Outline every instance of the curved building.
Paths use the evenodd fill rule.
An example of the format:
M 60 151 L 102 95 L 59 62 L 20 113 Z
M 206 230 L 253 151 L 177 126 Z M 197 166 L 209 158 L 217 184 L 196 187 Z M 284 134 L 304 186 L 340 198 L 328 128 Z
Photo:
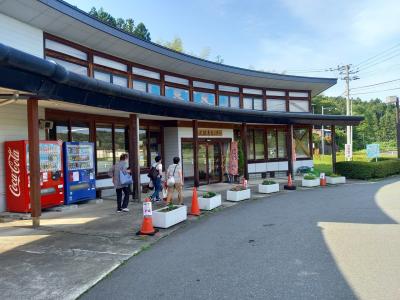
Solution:
M 144 41 L 103 23 L 63 1 L 57 0 L 2 0 L 0 4 L 0 125 L 0 142 L 28 138 L 28 128 L 35 129 L 37 125 L 27 120 L 43 119 L 53 126 L 39 130 L 39 139 L 70 141 L 89 141 L 95 143 L 97 188 L 106 188 L 112 185 L 106 173 L 122 152 L 128 152 L 136 184 L 136 193 L 140 192 L 139 186 L 148 180 L 146 174 L 155 156 L 161 154 L 167 166 L 175 155 L 181 157 L 186 185 L 198 185 L 226 181 L 229 174 L 230 150 L 232 141 L 239 141 L 244 154 L 243 176 L 248 177 L 285 175 L 301 166 L 312 166 L 312 125 L 330 126 L 334 135 L 334 125 L 358 125 L 362 117 L 322 115 L 311 114 L 311 98 L 337 83 L 336 79 L 294 76 L 255 71 L 212 62 L 174 51 L 153 43 Z M 0 211 L 4 209 L 4 170 L 0 167 Z M 5 160 L 2 146 L 0 161 Z

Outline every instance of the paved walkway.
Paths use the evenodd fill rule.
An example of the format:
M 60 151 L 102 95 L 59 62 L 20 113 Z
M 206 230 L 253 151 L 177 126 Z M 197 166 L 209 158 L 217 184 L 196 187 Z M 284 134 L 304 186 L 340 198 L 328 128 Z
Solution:
M 245 202 L 240 205 L 224 210 L 213 218 L 204 218 L 163 240 L 119 268 L 84 295 L 82 299 L 333 299 L 400 299 L 400 181 L 398 177 L 374 183 L 369 182 L 289 193 L 282 193 L 266 200 Z
M 38 231 L 30 228 L 31 222 L 28 215 L 22 215 L 27 220 L 18 220 L 4 223 L 0 223 L 0 257 L 1 273 L 0 290 L 2 299 L 31 299 L 74 299 L 128 259 L 167 235 L 198 220 L 209 219 L 204 217 L 218 212 L 222 209 L 237 205 L 237 203 L 223 201 L 222 208 L 215 211 L 203 214 L 201 218 L 189 217 L 188 221 L 179 225 L 166 230 L 162 230 L 153 237 L 137 237 L 135 234 L 140 227 L 142 220 L 142 208 L 140 203 L 130 203 L 131 212 L 121 214 L 115 212 L 115 198 L 108 198 L 101 201 L 94 201 L 80 205 L 74 209 L 68 209 L 61 211 L 44 212 L 41 221 L 42 226 Z M 225 192 L 231 185 L 220 183 L 199 188 L 199 196 L 204 190 L 220 192 L 225 200 Z M 185 191 L 185 203 L 190 207 L 191 195 L 191 189 Z M 278 195 L 267 196 L 253 193 L 252 200 L 269 197 L 274 198 Z M 253 189 L 259 181 L 253 181 L 249 183 Z M 7 217 L 3 216 L 0 221 L 7 221 Z M 285 180 L 278 180 L 283 184 Z

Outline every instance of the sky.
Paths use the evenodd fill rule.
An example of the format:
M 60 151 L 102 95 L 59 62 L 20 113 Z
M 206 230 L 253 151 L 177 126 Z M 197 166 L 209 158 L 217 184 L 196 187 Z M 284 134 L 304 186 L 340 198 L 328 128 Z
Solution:
M 142 21 L 149 30 L 153 42 L 170 41 L 176 36 L 182 39 L 185 52 L 199 54 L 206 48 L 210 49 L 209 59 L 214 60 L 219 54 L 223 59 L 225 64 L 252 69 L 303 76 L 340 78 L 338 71 L 325 71 L 335 68 L 339 65 L 352 64 L 351 68 L 360 79 L 350 81 L 351 95 L 366 100 L 377 98 L 384 100 L 389 95 L 400 95 L 400 24 L 398 20 L 400 13 L 400 3 L 396 0 L 260 0 L 193 0 L 189 1 L 169 0 L 149 0 L 145 1 L 129 0 L 66 0 L 84 11 L 89 11 L 91 7 L 102 7 L 116 17 L 133 18 L 136 24 Z M 339 79 L 337 85 L 324 92 L 325 96 L 344 96 L 345 86 L 344 81 Z

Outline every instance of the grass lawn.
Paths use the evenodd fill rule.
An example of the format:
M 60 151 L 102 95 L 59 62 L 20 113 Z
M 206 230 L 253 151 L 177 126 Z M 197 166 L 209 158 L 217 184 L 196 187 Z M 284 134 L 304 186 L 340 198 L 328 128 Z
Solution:
M 332 159 L 331 155 L 314 155 L 313 161 L 314 163 L 314 169 L 320 173 L 323 172 L 323 173 L 332 172 Z M 353 160 L 356 161 L 370 161 L 370 159 L 366 157 L 366 152 L 367 151 L 363 150 L 361 151 L 357 151 L 353 153 Z M 336 158 L 337 156 L 337 162 L 344 161 L 345 161 L 344 154 L 344 152 L 338 152 Z M 381 157 L 387 157 L 396 158 L 396 156 L 394 155 L 383 153 L 385 154 L 381 154 Z

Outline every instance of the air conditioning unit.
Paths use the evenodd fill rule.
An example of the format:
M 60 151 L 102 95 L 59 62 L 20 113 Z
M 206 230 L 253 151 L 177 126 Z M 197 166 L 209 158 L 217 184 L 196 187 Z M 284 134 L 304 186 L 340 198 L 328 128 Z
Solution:
M 49 130 L 53 128 L 53 121 L 50 121 L 41 119 L 40 121 L 39 119 L 39 128 L 42 129 Z

